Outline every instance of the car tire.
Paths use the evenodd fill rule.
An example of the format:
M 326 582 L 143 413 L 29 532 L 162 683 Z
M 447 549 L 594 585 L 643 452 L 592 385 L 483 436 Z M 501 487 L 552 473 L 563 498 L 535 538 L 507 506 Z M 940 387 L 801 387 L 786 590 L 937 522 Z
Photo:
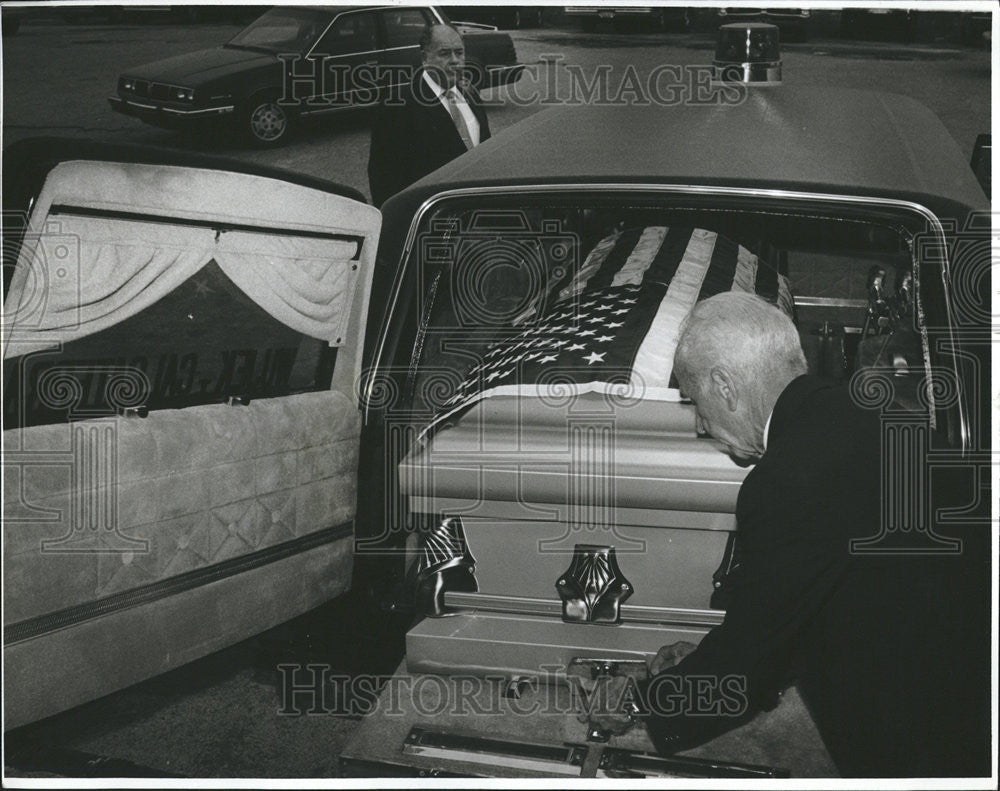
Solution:
M 260 148 L 269 148 L 281 146 L 289 139 L 293 121 L 292 115 L 278 103 L 280 93 L 275 90 L 265 90 L 255 94 L 246 102 L 240 115 L 241 132 L 250 145 Z

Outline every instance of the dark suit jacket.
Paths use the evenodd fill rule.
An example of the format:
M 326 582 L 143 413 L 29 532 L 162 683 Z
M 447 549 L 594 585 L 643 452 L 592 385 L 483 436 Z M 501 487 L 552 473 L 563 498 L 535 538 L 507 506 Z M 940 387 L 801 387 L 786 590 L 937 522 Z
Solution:
M 767 451 L 745 480 L 737 500 L 737 565 L 725 582 L 727 616 L 688 657 L 649 687 L 659 687 L 660 706 L 647 721 L 656 749 L 668 753 L 706 741 L 776 703 L 779 690 L 795 679 L 837 768 L 846 776 L 905 776 L 967 774 L 988 771 L 988 588 L 988 566 L 970 550 L 956 557 L 851 553 L 849 539 L 878 536 L 881 522 L 880 420 L 878 412 L 855 407 L 846 388 L 828 385 L 813 376 L 802 376 L 790 383 L 774 407 Z M 700 707 L 688 700 L 684 712 L 664 694 L 690 693 L 695 676 L 706 676 L 723 689 L 723 704 L 714 716 L 691 716 Z M 902 491 L 907 502 L 917 503 L 921 485 Z
M 388 95 L 376 110 L 372 128 L 368 171 L 373 204 L 379 207 L 391 196 L 467 151 L 451 116 L 426 83 L 421 69 L 415 76 L 410 85 Z M 463 93 L 480 126 L 480 144 L 490 137 L 488 120 L 477 90 L 469 86 Z

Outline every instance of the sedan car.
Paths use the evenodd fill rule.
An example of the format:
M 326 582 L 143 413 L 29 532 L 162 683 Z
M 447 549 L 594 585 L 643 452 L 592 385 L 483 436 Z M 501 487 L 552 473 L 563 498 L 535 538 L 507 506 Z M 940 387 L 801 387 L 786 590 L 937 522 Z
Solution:
M 912 9 L 879 7 L 875 8 L 846 8 L 841 11 L 841 35 L 846 38 L 863 40 L 887 38 L 908 43 L 914 41 L 917 25 L 917 12 Z
M 720 8 L 717 12 L 717 19 L 720 24 L 753 22 L 762 22 L 777 25 L 781 31 L 782 37 L 789 40 L 804 41 L 808 38 L 808 29 L 811 13 L 809 9 L 795 8 L 763 8 L 741 7 Z
M 418 42 L 426 25 L 448 21 L 441 11 L 432 7 L 301 7 L 279 6 L 265 13 L 221 47 L 181 55 L 128 69 L 118 79 L 117 94 L 108 99 L 113 110 L 158 126 L 184 129 L 202 121 L 228 119 L 251 144 L 264 147 L 284 144 L 294 122 L 299 117 L 377 103 L 383 92 L 407 81 L 421 62 Z M 471 80 L 481 88 L 516 82 L 522 71 L 509 35 L 475 25 L 460 26 Z
M 564 13 L 569 18 L 579 19 L 583 30 L 587 32 L 595 32 L 600 23 L 606 21 L 611 22 L 616 28 L 630 23 L 645 30 L 673 30 L 686 31 L 691 23 L 691 9 L 677 6 L 619 6 L 604 5 L 600 6 L 567 6 Z
M 446 6 L 445 10 L 452 20 L 485 23 L 507 29 L 519 29 L 523 27 L 537 27 L 541 25 L 544 7 L 540 6 L 515 6 L 469 5 L 467 6 Z
M 566 106 L 539 112 L 411 186 L 375 211 L 354 191 L 283 172 L 182 154 L 44 140 L 18 144 L 5 155 L 5 205 L 26 211 L 27 225 L 4 234 L 17 263 L 5 302 L 5 697 L 7 725 L 23 724 L 175 667 L 357 587 L 412 617 L 398 671 L 343 753 L 345 772 L 520 776 L 831 776 L 835 770 L 794 686 L 772 712 L 676 760 L 659 762 L 638 730 L 605 744 L 565 701 L 574 677 L 642 667 L 666 643 L 699 641 L 726 616 L 716 590 L 734 565 L 735 500 L 746 471 L 703 435 L 669 371 L 640 351 L 670 352 L 679 322 L 697 297 L 732 289 L 757 292 L 794 317 L 810 369 L 854 386 L 872 409 L 882 409 L 906 476 L 939 465 L 930 496 L 972 548 L 988 536 L 989 401 L 988 202 L 958 148 L 935 115 L 908 97 L 866 91 L 770 86 L 676 107 Z M 643 285 L 650 267 L 682 269 L 697 284 L 682 304 Z M 929 522 L 897 524 L 933 546 L 952 540 Z M 457 689 L 478 715 L 441 709 L 441 689 Z M 988 660 L 989 626 L 982 609 L 968 615 Z M 968 582 L 989 591 L 989 563 L 976 567 Z

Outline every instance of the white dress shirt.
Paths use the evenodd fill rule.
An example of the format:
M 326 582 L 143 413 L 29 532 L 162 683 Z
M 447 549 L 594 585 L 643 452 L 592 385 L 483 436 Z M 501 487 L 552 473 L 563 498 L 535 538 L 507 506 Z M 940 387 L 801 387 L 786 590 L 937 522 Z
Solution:
M 456 87 L 451 87 L 450 92 L 455 97 L 457 107 L 463 118 L 474 146 L 478 146 L 480 142 L 480 126 L 478 121 L 460 90 Z M 449 103 L 444 90 L 430 75 L 427 71 L 423 71 L 423 79 L 451 116 Z
M 767 447 L 770 427 L 773 416 L 773 408 L 767 420 L 764 428 L 763 441 L 763 448 L 766 453 Z

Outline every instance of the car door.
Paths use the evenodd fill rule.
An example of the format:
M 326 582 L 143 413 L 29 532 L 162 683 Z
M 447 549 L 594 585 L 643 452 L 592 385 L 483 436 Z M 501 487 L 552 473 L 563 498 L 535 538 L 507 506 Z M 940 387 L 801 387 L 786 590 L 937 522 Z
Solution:
M 316 63 L 316 68 L 322 68 L 323 79 L 320 90 L 321 94 L 318 109 L 331 108 L 354 104 L 369 104 L 378 100 L 376 89 L 381 56 L 378 41 L 378 21 L 375 11 L 352 11 L 339 14 L 310 51 L 307 57 Z
M 19 229 L 5 227 L 5 260 L 16 260 L 4 303 L 4 642 L 6 727 L 16 727 L 141 681 L 279 624 L 346 591 L 351 584 L 360 420 L 356 393 L 370 287 L 382 217 L 353 190 L 223 160 L 177 157 L 142 150 L 45 140 L 19 142 L 4 154 L 5 206 L 24 207 Z
M 413 73 L 422 63 L 419 42 L 425 26 L 439 22 L 427 8 L 409 7 L 386 8 L 379 12 L 382 28 L 384 46 L 383 59 L 383 70 L 393 85 L 408 84 Z

